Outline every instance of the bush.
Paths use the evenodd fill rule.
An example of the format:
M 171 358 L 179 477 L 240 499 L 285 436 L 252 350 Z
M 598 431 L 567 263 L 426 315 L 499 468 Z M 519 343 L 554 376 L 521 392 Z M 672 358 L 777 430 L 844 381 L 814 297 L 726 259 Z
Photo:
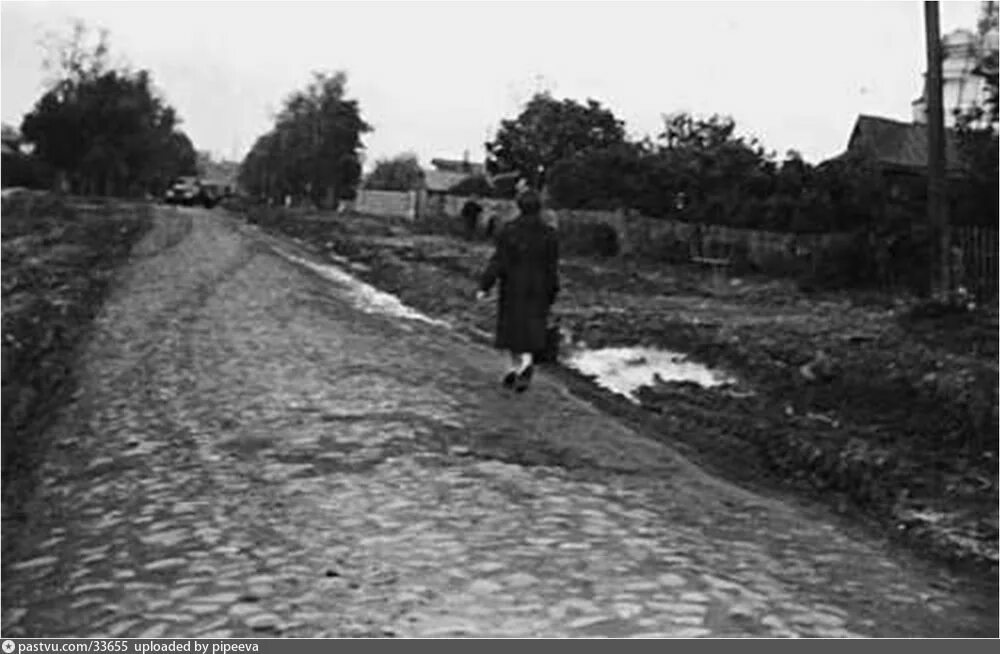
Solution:
M 792 231 L 800 233 L 841 232 L 880 222 L 891 205 L 882 171 L 877 162 L 855 153 L 814 166 L 792 151 L 780 162 L 754 141 L 735 136 L 733 120 L 716 116 L 704 120 L 682 114 L 668 119 L 665 132 L 657 142 L 627 143 L 566 157 L 551 168 L 548 187 L 555 205 L 566 209 L 633 209 L 649 216 L 770 231 Z
M 393 191 L 407 191 L 421 188 L 423 183 L 424 175 L 416 155 L 407 153 L 388 159 L 377 160 L 373 171 L 369 174 L 364 183 L 365 189 Z
M 846 242 L 836 242 L 816 254 L 812 264 L 800 274 L 799 284 L 805 290 L 824 290 L 848 288 L 857 288 L 876 283 L 872 251 L 870 245 L 859 235 Z
M 21 187 L 36 189 L 44 189 L 51 188 L 55 177 L 50 167 L 35 158 L 18 153 L 10 153 L 4 152 L 2 159 L 2 188 Z
M 639 181 L 646 176 L 643 158 L 639 148 L 628 144 L 621 144 L 613 147 L 593 151 L 560 161 L 552 169 L 549 176 L 549 190 L 555 206 L 574 209 L 607 210 L 627 206 L 633 203 L 640 190 Z
M 620 240 L 617 232 L 610 224 L 576 221 L 571 219 L 560 221 L 559 227 L 560 247 L 563 253 L 585 256 L 613 257 L 620 253 Z
M 616 230 L 609 225 L 600 224 L 595 227 L 592 237 L 592 246 L 594 254 L 603 257 L 612 257 L 617 256 L 620 252 L 620 247 L 619 238 Z

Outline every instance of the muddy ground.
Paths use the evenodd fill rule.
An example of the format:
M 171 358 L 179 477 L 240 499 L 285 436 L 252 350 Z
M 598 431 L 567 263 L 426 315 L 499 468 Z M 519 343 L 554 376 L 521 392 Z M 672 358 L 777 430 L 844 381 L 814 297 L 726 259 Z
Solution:
M 977 574 L 987 572 L 996 584 L 997 556 L 997 309 L 955 315 L 914 309 L 911 301 L 857 293 L 804 294 L 790 280 L 717 278 L 688 266 L 567 256 L 562 263 L 563 289 L 555 311 L 577 348 L 641 345 L 669 348 L 736 377 L 737 384 L 709 390 L 690 383 L 666 383 L 642 390 L 640 405 L 602 389 L 565 366 L 552 368 L 579 394 L 655 438 L 669 441 L 702 465 L 759 490 L 794 491 L 931 558 Z M 477 338 L 487 338 L 494 319 L 493 305 L 474 302 L 475 278 L 490 251 L 490 245 L 398 220 L 343 214 L 252 209 L 243 214 L 259 227 L 286 235 L 350 269 L 354 274 L 432 316 L 442 318 Z

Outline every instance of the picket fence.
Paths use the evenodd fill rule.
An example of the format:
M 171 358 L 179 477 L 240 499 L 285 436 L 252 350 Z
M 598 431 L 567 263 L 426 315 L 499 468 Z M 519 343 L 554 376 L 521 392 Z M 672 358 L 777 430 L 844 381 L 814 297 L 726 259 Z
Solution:
M 955 226 L 951 229 L 951 245 L 960 255 L 953 272 L 956 277 L 956 282 L 984 297 L 996 297 L 998 289 L 998 252 L 1000 252 L 1000 241 L 998 241 L 998 230 L 983 227 Z

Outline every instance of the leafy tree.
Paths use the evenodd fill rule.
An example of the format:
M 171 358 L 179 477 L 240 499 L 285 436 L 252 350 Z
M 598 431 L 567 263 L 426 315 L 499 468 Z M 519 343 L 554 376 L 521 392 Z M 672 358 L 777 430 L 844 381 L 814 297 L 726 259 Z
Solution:
M 707 118 L 699 118 L 690 114 L 682 112 L 663 116 L 664 130 L 657 138 L 663 148 L 671 150 L 684 150 L 710 151 L 734 140 L 735 122 L 732 118 L 718 115 L 713 115 Z
M 257 140 L 241 165 L 240 180 L 245 189 L 259 197 L 275 200 L 288 196 L 298 199 L 307 198 L 317 205 L 332 205 L 337 199 L 352 198 L 361 176 L 362 135 L 371 131 L 371 127 L 362 119 L 357 101 L 346 97 L 346 76 L 343 72 L 331 73 L 315 73 L 305 89 L 295 91 L 287 97 L 272 129 Z
M 957 203 L 955 219 L 959 222 L 995 226 L 999 212 L 997 188 L 1000 183 L 1000 171 L 998 167 L 998 69 L 996 50 L 983 51 L 974 73 L 983 77 L 986 83 L 986 96 L 980 106 L 973 107 L 966 113 L 958 117 L 958 133 L 960 149 L 968 172 L 968 178 L 962 186 L 961 200 Z M 990 31 L 997 29 L 997 2 L 985 3 L 978 27 L 982 38 Z
M 664 117 L 664 131 L 653 140 L 589 151 L 560 161 L 551 169 L 549 186 L 554 203 L 562 207 L 594 209 L 631 208 L 650 216 L 669 217 L 687 221 L 767 230 L 805 232 L 842 231 L 869 226 L 886 220 L 887 197 L 878 167 L 865 157 L 850 156 L 818 167 L 807 164 L 797 152 L 790 151 L 780 163 L 756 141 L 736 136 L 734 122 L 729 117 L 711 116 L 703 118 L 684 113 Z
M 21 144 L 22 138 L 17 129 L 10 125 L 3 123 L 2 126 L 2 143 L 13 150 L 19 150 Z
M 51 185 L 51 170 L 35 157 L 22 151 L 22 137 L 16 128 L 7 124 L 2 125 L 2 141 L 4 146 L 2 158 L 2 186 L 5 188 L 14 186 L 32 188 L 44 188 Z
M 959 201 L 955 205 L 954 221 L 958 223 L 997 227 L 997 218 L 999 211 L 997 190 L 1000 181 L 998 137 L 995 127 L 980 129 L 960 127 L 959 132 L 960 149 L 965 159 L 968 177 L 960 185 Z
M 1000 53 L 988 42 L 992 39 L 994 44 L 1000 18 L 1000 10 L 996 1 L 982 3 L 981 15 L 977 25 L 979 36 L 985 46 L 980 55 L 980 59 L 974 72 L 986 79 L 987 91 L 987 96 L 982 110 L 985 115 L 987 124 L 992 125 L 995 132 L 998 119 L 998 77 L 1000 70 L 998 59 Z
M 550 171 L 548 185 L 551 198 L 556 206 L 571 208 L 592 209 L 610 209 L 632 206 L 643 193 L 643 183 L 649 176 L 649 160 L 640 147 L 633 144 L 624 143 L 612 147 L 588 151 L 557 162 Z
M 148 71 L 111 67 L 107 33 L 101 33 L 96 45 L 91 48 L 86 43 L 89 33 L 83 23 L 76 23 L 70 37 L 54 43 L 49 61 L 52 75 L 48 88 L 22 123 L 21 132 L 39 160 L 57 170 L 75 192 L 114 195 L 161 191 L 172 176 L 194 170 L 194 150 L 189 140 L 178 128 L 179 121 L 174 110 L 157 95 Z
M 365 188 L 398 191 L 406 191 L 420 188 L 423 182 L 424 174 L 416 155 L 411 153 L 405 153 L 390 159 L 385 159 L 377 161 L 374 169 L 365 181 Z
M 770 191 L 775 168 L 773 162 L 757 142 L 735 136 L 735 123 L 730 118 L 717 116 L 700 118 L 684 113 L 664 116 L 664 130 L 646 149 L 645 177 L 636 199 L 636 208 L 653 216 L 673 215 L 686 220 L 728 224 L 748 224 L 757 218 L 747 215 L 753 204 L 747 202 L 751 197 L 759 203 Z
M 534 96 L 516 118 L 502 121 L 493 141 L 487 143 L 487 169 L 491 174 L 519 172 L 535 185 L 542 185 L 545 173 L 561 160 L 596 150 L 605 149 L 625 143 L 624 123 L 596 101 L 589 98 L 584 105 L 571 99 L 557 100 L 547 93 L 539 93 Z

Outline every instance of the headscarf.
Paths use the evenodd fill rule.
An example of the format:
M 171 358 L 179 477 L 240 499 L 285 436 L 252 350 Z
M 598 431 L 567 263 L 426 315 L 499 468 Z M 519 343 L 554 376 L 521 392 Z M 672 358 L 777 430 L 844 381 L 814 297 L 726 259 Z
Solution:
M 521 192 L 517 197 L 516 201 L 518 208 L 523 215 L 537 215 L 541 213 L 542 203 L 539 194 L 533 190 L 529 189 Z

